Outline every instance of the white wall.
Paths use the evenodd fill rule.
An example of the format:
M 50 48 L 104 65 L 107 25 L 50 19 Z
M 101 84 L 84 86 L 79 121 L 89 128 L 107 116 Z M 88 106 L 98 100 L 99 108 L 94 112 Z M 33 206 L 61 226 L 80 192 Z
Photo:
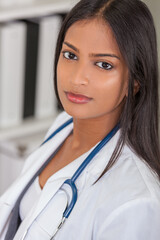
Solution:
M 158 46 L 159 60 L 159 64 L 160 62 L 160 0 L 143 0 L 144 4 L 145 2 L 146 4 L 149 8 L 153 16 L 155 24 L 157 34 Z M 158 65 L 160 66 L 160 64 Z

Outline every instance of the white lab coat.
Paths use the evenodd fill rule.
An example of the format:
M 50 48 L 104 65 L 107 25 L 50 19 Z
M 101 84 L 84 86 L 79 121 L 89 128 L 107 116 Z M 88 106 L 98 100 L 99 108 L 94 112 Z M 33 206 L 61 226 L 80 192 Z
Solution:
M 125 146 L 121 155 L 116 163 L 97 183 L 92 185 L 101 173 L 109 160 L 119 136 L 119 132 L 114 136 L 110 141 L 98 154 L 86 168 L 76 181 L 78 192 L 78 200 L 71 214 L 64 224 L 64 225 L 55 238 L 57 240 L 143 240 L 160 240 L 160 185 L 156 177 L 142 160 L 141 161 L 129 147 Z M 86 153 L 50 177 L 42 192 L 39 201 L 33 204 L 34 206 L 27 217 L 21 225 L 14 239 L 15 240 L 20 240 L 27 230 L 25 240 L 48 240 L 52 235 L 62 216 L 67 201 L 66 196 L 62 191 L 58 191 L 65 179 L 70 178 L 83 160 L 87 153 Z M 8 224 L 11 211 L 18 196 L 29 180 L 51 154 L 66 137 L 73 128 L 73 124 L 70 124 L 52 139 L 34 152 L 27 160 L 21 175 L 5 194 L 0 199 L 0 240 L 3 240 Z M 64 122 L 70 118 L 64 111 L 57 119 L 49 131 L 48 135 Z

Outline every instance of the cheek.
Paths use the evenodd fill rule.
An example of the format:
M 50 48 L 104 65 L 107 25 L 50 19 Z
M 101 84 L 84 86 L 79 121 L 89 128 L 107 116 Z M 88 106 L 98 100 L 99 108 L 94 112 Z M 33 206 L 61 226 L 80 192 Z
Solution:
M 95 91 L 98 101 L 100 102 L 104 102 L 109 105 L 116 105 L 120 103 L 123 99 L 126 94 L 127 84 L 127 80 L 123 79 L 123 77 L 117 77 L 113 76 L 115 77 L 111 77 L 108 79 L 103 80 L 103 84 L 101 81 L 101 84 L 97 84 L 95 87 L 95 89 L 98 89 Z
M 57 84 L 58 88 L 66 88 L 67 84 L 68 85 L 71 75 L 71 71 L 69 66 L 63 62 L 62 56 L 61 58 L 60 56 L 57 66 Z
M 62 63 L 61 59 L 59 59 L 57 66 L 57 81 L 58 93 L 66 81 L 65 80 L 66 76 L 66 72 Z

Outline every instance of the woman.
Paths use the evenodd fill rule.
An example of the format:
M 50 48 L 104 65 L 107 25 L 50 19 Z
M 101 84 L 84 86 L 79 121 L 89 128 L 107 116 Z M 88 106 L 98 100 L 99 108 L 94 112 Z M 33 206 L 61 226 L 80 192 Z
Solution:
M 27 239 L 26 240 L 40 239 L 101 240 L 160 240 L 160 156 L 158 136 L 158 76 L 156 36 L 152 17 L 147 7 L 139 0 L 81 0 L 69 13 L 64 22 L 58 38 L 55 62 L 55 87 L 57 96 L 65 111 L 57 117 L 47 135 L 46 142 L 29 157 L 21 175 L 6 193 L 0 198 L 0 239 L 11 240 Z M 70 203 L 72 194 L 68 184 L 70 180 L 64 184 L 65 179 L 70 179 L 74 175 L 78 198 L 68 218 L 60 230 L 56 233 L 57 227 L 60 223 L 68 202 Z M 102 141 L 106 141 L 106 136 L 109 138 L 76 179 L 74 173 L 84 160 Z M 65 127 L 54 136 L 49 136 L 65 122 Z M 73 117 L 73 122 L 69 120 Z

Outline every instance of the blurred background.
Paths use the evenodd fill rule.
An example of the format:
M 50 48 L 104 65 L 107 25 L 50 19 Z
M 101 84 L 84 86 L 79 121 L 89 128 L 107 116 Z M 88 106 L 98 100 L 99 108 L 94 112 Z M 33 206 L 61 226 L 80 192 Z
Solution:
M 79 0 L 0 0 L 0 196 L 19 174 L 23 166 L 26 157 L 40 145 L 44 138 L 45 134 L 60 110 L 58 107 L 56 99 L 54 95 L 53 77 L 53 67 L 55 47 L 58 33 L 63 20 L 67 13 Z M 159 56 L 160 54 L 160 25 L 159 20 L 160 4 L 160 0 L 144 0 L 153 14 L 154 19 L 157 32 L 158 46 Z

